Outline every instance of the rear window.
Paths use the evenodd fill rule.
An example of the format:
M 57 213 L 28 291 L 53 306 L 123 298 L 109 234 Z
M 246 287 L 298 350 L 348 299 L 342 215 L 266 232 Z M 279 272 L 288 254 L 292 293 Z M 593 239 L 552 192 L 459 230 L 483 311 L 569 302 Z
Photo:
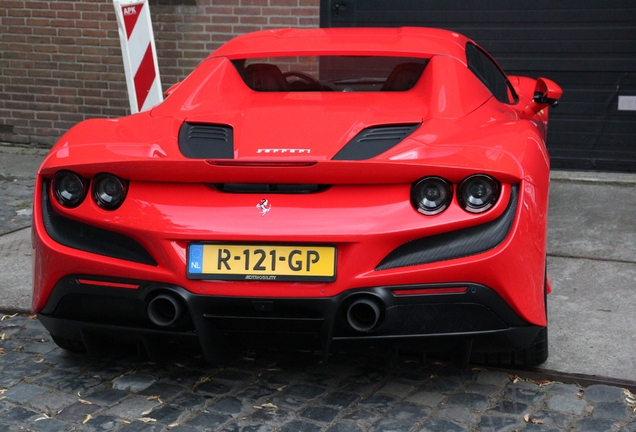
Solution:
M 313 91 L 364 92 L 387 91 L 406 91 L 412 88 L 420 78 L 428 60 L 423 58 L 368 56 L 302 56 L 296 57 L 256 58 L 233 60 L 232 62 L 245 82 L 253 90 L 266 92 Z

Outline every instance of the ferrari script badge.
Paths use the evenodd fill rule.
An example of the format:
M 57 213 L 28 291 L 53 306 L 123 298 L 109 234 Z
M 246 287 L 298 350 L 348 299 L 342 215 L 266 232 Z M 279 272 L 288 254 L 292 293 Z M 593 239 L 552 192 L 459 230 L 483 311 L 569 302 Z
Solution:
M 267 199 L 262 199 L 261 202 L 256 205 L 256 207 L 260 212 L 261 216 L 265 216 L 271 209 L 271 205 Z

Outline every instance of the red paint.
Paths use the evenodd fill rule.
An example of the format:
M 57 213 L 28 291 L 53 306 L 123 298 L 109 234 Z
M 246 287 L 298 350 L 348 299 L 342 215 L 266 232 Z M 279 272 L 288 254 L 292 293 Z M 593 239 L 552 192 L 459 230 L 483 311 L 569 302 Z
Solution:
M 136 5 L 132 5 L 122 6 L 122 11 L 127 37 L 129 40 L 132 33 L 140 15 L 144 4 L 138 4 Z

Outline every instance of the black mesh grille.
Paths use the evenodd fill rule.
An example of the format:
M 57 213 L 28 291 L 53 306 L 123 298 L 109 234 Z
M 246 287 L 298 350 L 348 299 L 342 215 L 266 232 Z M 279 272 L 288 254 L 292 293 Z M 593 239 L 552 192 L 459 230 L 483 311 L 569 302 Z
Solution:
M 396 125 L 372 127 L 363 130 L 348 143 L 334 156 L 333 160 L 364 160 L 372 158 L 390 149 L 399 143 L 419 127 L 421 123 L 416 124 Z
M 234 154 L 233 139 L 233 130 L 230 126 L 183 123 L 179 133 L 179 147 L 181 152 L 185 157 L 192 158 L 215 159 L 219 158 L 226 159 L 232 159 Z

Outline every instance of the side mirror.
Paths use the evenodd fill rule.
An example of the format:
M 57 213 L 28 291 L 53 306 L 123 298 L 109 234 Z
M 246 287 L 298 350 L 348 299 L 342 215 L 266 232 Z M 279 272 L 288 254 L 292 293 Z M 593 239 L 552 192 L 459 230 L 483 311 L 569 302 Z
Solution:
M 178 88 L 182 81 L 179 81 L 168 88 L 164 93 L 164 97 L 167 98 L 171 94 Z
M 548 79 L 544 78 L 538 78 L 534 84 L 533 99 L 522 111 L 524 116 L 528 117 L 532 117 L 547 107 L 556 107 L 563 92 L 560 86 Z M 526 81 L 527 85 L 526 90 L 529 93 L 531 83 Z
M 560 86 L 550 80 L 546 78 L 538 78 L 536 82 L 534 93 L 534 97 L 533 102 L 540 105 L 548 105 L 552 107 L 556 107 L 561 96 L 563 92 Z

